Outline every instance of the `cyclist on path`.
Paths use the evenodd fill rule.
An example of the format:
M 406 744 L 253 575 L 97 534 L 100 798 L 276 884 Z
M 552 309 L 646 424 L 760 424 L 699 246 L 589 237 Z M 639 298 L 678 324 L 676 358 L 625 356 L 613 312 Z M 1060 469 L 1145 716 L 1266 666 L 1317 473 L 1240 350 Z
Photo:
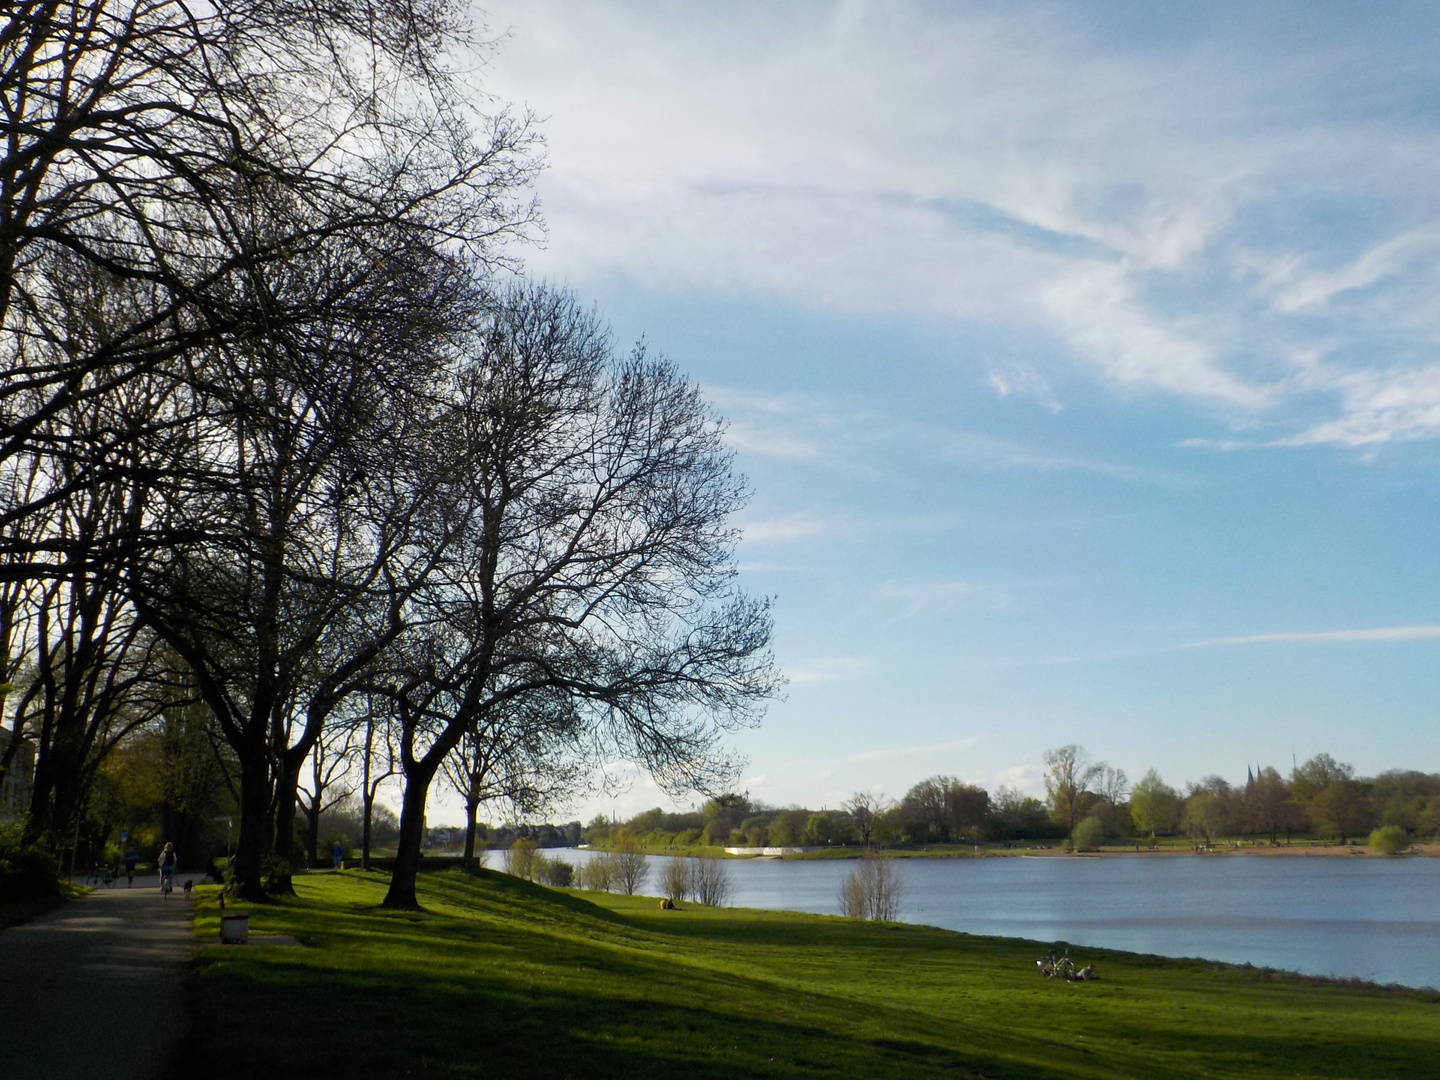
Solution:
M 173 878 L 178 865 L 178 857 L 172 842 L 166 842 L 162 850 L 158 863 L 161 881 L 161 888 L 162 896 L 167 897 L 173 887 Z

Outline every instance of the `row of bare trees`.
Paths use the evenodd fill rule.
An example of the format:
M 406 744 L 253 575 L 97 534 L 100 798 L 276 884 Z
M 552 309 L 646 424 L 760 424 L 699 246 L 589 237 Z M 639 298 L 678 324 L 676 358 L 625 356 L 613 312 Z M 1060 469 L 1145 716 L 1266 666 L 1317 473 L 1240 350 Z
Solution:
M 413 906 L 427 796 L 446 767 L 470 810 L 498 795 L 537 805 L 615 756 L 641 761 L 667 788 L 717 790 L 733 774 L 719 737 L 753 718 L 774 687 L 768 606 L 734 590 L 730 517 L 745 499 L 715 416 L 674 366 L 641 350 L 619 355 L 597 320 L 560 291 L 497 278 L 539 223 L 527 192 L 540 157 L 531 119 L 500 107 L 479 116 L 457 60 L 469 43 L 461 9 L 445 0 L 376 0 L 364 6 L 269 0 L 198 9 L 170 0 L 18 4 L 0 36 L 0 311 L 5 377 L 0 384 L 0 659 L 15 726 L 38 745 L 29 839 L 55 838 L 107 747 L 169 706 L 204 703 L 238 772 L 240 832 L 232 867 L 243 895 L 289 885 L 286 863 L 297 811 L 319 821 L 335 731 L 389 733 L 404 792 L 390 906 Z M 389 768 L 367 753 L 360 782 L 368 810 Z

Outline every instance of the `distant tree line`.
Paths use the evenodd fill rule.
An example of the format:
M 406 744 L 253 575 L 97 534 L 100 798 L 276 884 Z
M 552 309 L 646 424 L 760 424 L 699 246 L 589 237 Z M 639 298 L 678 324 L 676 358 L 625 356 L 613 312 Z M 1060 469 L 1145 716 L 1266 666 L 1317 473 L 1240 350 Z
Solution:
M 856 845 L 875 849 L 900 845 L 1057 842 L 1088 848 L 1107 842 L 1134 843 L 1179 836 L 1203 847 L 1224 838 L 1245 837 L 1275 843 L 1301 836 L 1344 842 L 1389 825 L 1412 837 L 1440 836 L 1440 775 L 1398 769 L 1367 778 L 1327 754 L 1318 754 L 1283 776 L 1274 767 L 1249 768 L 1243 785 L 1212 775 L 1178 789 L 1168 786 L 1153 768 L 1132 786 L 1122 770 L 1089 759 L 1082 747 L 1067 744 L 1045 754 L 1045 799 L 1001 786 L 995 793 L 941 774 L 919 781 L 897 801 L 862 791 L 835 809 L 775 808 L 734 793 L 708 801 L 701 809 L 688 812 L 645 811 L 620 824 L 598 816 L 584 831 L 585 842 L 603 847 L 627 836 L 650 850 L 700 845 L 758 847 Z

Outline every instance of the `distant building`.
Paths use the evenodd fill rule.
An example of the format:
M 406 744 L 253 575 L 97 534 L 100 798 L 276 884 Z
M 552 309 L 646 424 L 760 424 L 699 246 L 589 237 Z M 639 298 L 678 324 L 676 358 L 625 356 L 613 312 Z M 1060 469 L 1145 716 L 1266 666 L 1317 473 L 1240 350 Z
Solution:
M 0 784 L 0 823 L 19 820 L 27 810 L 30 798 L 34 767 L 34 744 L 24 740 L 19 748 L 9 768 Z M 8 747 L 13 734 L 9 729 L 0 726 L 0 755 Z

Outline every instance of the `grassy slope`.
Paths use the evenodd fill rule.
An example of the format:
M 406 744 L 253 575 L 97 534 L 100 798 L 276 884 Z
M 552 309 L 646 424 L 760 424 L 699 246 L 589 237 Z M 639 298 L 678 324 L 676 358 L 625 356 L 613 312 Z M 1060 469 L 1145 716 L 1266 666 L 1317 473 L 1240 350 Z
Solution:
M 1036 945 L 910 926 L 857 924 L 836 918 L 731 909 L 660 910 L 643 898 L 556 892 L 493 873 L 448 872 L 421 875 L 422 915 L 382 912 L 380 875 L 320 874 L 297 878 L 298 901 L 252 910 L 252 931 L 293 933 L 308 948 L 203 948 L 193 977 L 194 1069 L 212 1077 L 729 1077 L 1412 1077 L 1440 1075 L 1440 999 L 1436 995 L 1354 988 L 1224 966 L 1087 950 L 1103 978 L 1096 984 L 1055 983 L 1035 974 Z M 201 890 L 196 929 L 206 941 L 219 936 L 214 890 Z

